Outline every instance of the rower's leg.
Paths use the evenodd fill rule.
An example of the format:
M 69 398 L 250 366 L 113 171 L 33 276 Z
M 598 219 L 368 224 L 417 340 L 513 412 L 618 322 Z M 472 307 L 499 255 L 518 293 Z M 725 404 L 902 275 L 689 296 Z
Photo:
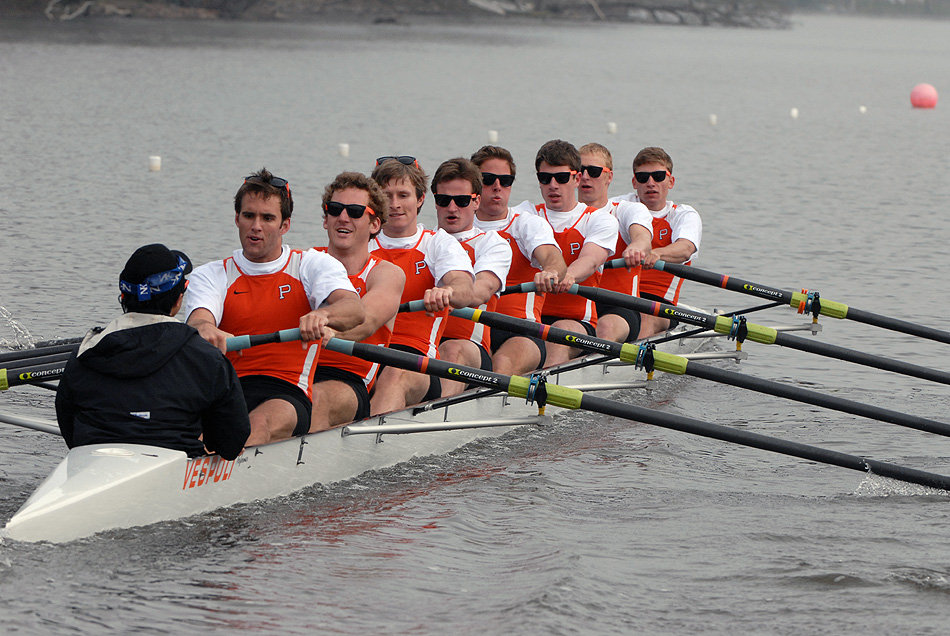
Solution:
M 665 331 L 669 328 L 670 321 L 666 318 L 661 318 L 653 315 L 641 314 L 641 323 L 639 339 L 646 338 Z
M 562 364 L 579 355 L 583 351 L 580 349 L 546 342 L 546 355 L 545 368 L 551 367 L 557 365 Z M 554 322 L 552 326 L 558 328 L 567 330 L 576 333 L 587 335 L 587 331 L 581 323 L 574 320 L 564 319 Z
M 629 334 L 630 329 L 627 321 L 621 316 L 617 314 L 608 314 L 599 316 L 596 328 L 596 333 L 597 337 L 617 342 L 625 342 Z
M 457 364 L 477 368 L 481 367 L 481 356 L 478 345 L 470 340 L 450 339 L 442 342 L 439 347 L 439 356 L 444 362 Z M 467 384 L 441 378 L 442 392 L 442 397 L 448 397 L 462 392 Z
M 418 404 L 429 390 L 430 377 L 427 375 L 387 366 L 382 369 L 376 381 L 371 399 L 371 414 L 375 415 L 403 409 L 410 405 Z
M 244 446 L 254 446 L 292 437 L 294 431 L 297 424 L 297 412 L 291 403 L 282 399 L 271 399 L 262 403 L 249 413 L 251 432 Z
M 536 343 L 527 338 L 515 336 L 508 339 L 495 353 L 492 358 L 493 370 L 504 375 L 523 375 L 538 368 L 541 363 L 541 351 Z
M 311 418 L 310 433 L 326 430 L 332 427 L 348 423 L 354 420 L 359 406 L 359 402 L 352 388 L 344 382 L 336 380 L 326 380 L 313 384 L 313 406 Z

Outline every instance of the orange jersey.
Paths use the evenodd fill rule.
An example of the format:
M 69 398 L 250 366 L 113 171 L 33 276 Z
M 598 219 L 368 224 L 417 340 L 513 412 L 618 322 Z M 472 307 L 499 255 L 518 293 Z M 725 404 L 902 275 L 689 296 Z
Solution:
M 322 352 L 319 361 L 319 366 L 331 367 L 352 373 L 362 378 L 367 390 L 371 390 L 376 378 L 380 365 L 359 358 L 328 350 Z M 371 255 L 363 268 L 358 274 L 347 276 L 361 298 L 367 293 L 367 278 L 374 267 L 381 261 Z M 376 345 L 385 346 L 389 345 L 392 333 L 388 325 L 384 324 L 373 334 L 360 342 Z M 316 250 L 326 252 L 328 248 L 322 247 Z
M 490 328 L 480 323 L 465 319 L 449 316 L 446 320 L 442 338 L 470 340 L 490 353 Z M 476 244 L 490 236 L 479 230 L 472 236 L 459 242 L 466 252 L 473 265 L 476 265 Z M 482 305 L 478 308 L 495 312 L 498 298 L 495 294 L 487 303 Z M 490 240 L 498 241 L 497 237 Z
M 641 276 L 640 289 L 641 293 L 648 293 L 661 298 L 672 304 L 677 304 L 683 280 L 670 273 L 654 269 L 645 270 Z M 685 211 L 695 213 L 689 206 L 680 206 L 674 203 L 670 208 L 669 214 L 653 218 L 653 234 L 652 249 L 668 246 L 674 242 L 674 232 L 669 218 L 682 211 L 677 208 L 689 208 Z M 698 239 L 691 238 L 694 245 L 698 244 Z M 687 265 L 691 264 L 691 259 L 683 264 Z
M 544 294 L 532 292 L 524 294 L 512 294 L 504 295 L 497 299 L 494 311 L 518 318 L 533 320 L 540 324 L 544 299 Z M 540 269 L 533 267 L 530 260 L 521 252 L 510 230 L 520 214 L 514 214 L 505 228 L 495 231 L 508 242 L 512 251 L 512 262 L 505 285 L 513 286 L 526 282 L 532 282 Z
M 592 301 L 573 294 L 565 293 L 563 294 L 550 294 L 545 298 L 543 310 L 544 315 L 587 322 L 596 327 L 597 321 L 596 309 Z M 598 209 L 588 205 L 571 226 L 561 231 L 554 231 L 555 239 L 560 247 L 566 264 L 570 266 L 578 257 L 585 241 L 585 236 L 577 226 L 587 221 L 587 217 Z M 578 281 L 579 285 L 595 287 L 599 286 L 601 275 L 600 271 L 595 271 L 592 275 L 583 281 Z M 536 207 L 540 213 L 547 219 L 547 213 L 542 203 Z
M 301 317 L 311 311 L 310 301 L 300 279 L 301 250 L 292 250 L 287 263 L 279 272 L 262 275 L 245 275 L 230 256 L 223 263 L 227 278 L 227 289 L 222 318 L 218 326 L 221 330 L 236 334 L 245 334 L 249 325 L 253 325 L 256 333 L 268 333 L 297 327 Z M 320 351 L 319 343 L 315 343 L 303 350 L 299 341 L 261 345 L 227 355 L 240 377 L 252 375 L 265 375 L 281 379 L 299 387 L 312 398 L 311 383 Z

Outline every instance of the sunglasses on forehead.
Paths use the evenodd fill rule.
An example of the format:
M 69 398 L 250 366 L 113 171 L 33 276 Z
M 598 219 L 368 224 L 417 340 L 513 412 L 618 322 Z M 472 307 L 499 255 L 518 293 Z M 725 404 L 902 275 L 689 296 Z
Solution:
M 573 175 L 577 174 L 577 171 L 573 171 L 565 172 L 558 172 L 556 173 L 537 171 L 537 177 L 540 184 L 545 185 L 549 184 L 553 178 L 558 184 L 566 184 Z
M 580 172 L 582 175 L 586 171 L 590 178 L 599 178 L 605 170 L 609 172 L 611 171 L 604 167 L 600 166 L 582 165 Z
M 472 194 L 462 195 L 434 194 L 434 199 L 437 206 L 442 207 L 447 207 L 453 200 L 459 208 L 464 208 L 469 206 L 476 195 Z
M 644 185 L 652 177 L 656 183 L 661 183 L 670 175 L 670 171 L 663 171 L 653 171 L 649 172 L 645 171 L 638 172 L 634 172 L 634 176 L 637 182 Z
M 338 217 L 345 211 L 351 219 L 359 219 L 368 211 L 372 216 L 376 216 L 375 211 L 365 205 L 355 204 L 345 204 L 333 201 L 330 201 L 323 206 L 326 213 L 331 216 Z
M 485 186 L 492 186 L 497 181 L 500 183 L 501 187 L 511 187 L 515 178 L 513 175 L 502 175 L 486 172 L 482 172 L 482 181 Z
M 384 156 L 376 158 L 376 164 L 377 166 L 384 162 L 388 160 L 395 160 L 405 165 L 414 165 L 418 168 L 420 167 L 415 157 L 406 155 L 401 156 Z
M 279 189 L 286 189 L 287 194 L 290 194 L 289 182 L 282 178 L 271 175 L 267 180 L 258 175 L 251 175 L 244 178 L 245 185 L 249 182 L 259 184 L 267 184 Z

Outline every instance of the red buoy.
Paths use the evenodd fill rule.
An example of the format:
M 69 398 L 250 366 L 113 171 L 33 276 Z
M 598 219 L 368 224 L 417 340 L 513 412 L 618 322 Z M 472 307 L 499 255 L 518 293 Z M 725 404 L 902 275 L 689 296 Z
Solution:
M 935 88 L 931 84 L 922 83 L 914 87 L 910 97 L 912 106 L 915 108 L 930 109 L 935 108 L 938 100 L 938 94 Z

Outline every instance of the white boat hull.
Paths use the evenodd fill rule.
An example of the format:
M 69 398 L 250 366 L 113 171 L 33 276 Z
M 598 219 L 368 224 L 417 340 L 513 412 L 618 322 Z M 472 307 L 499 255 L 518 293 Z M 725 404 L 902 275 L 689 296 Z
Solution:
M 481 389 L 463 394 L 480 396 L 460 403 L 458 396 L 419 407 L 376 417 L 344 427 L 247 449 L 233 462 L 214 456 L 189 459 L 183 452 L 136 444 L 100 444 L 73 448 L 7 524 L 2 534 L 14 540 L 65 542 L 111 529 L 132 527 L 181 518 L 236 504 L 286 495 L 315 484 L 328 484 L 350 479 L 365 472 L 392 466 L 415 457 L 444 454 L 479 438 L 502 435 L 515 426 L 540 423 L 537 406 Z M 591 385 L 613 389 L 646 380 L 644 373 L 628 365 L 613 366 L 596 354 L 581 360 L 602 360 L 597 364 L 550 375 L 548 381 L 570 386 Z M 698 348 L 700 340 L 676 341 L 662 348 L 673 353 L 685 353 Z M 403 434 L 410 428 L 433 431 Z M 560 409 L 548 407 L 548 417 Z

